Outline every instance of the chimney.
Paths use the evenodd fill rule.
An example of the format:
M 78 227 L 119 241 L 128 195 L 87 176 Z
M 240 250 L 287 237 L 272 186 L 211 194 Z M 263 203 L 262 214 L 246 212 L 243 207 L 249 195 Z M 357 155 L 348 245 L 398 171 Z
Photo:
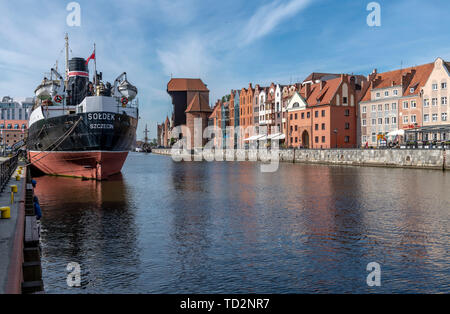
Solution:
M 320 90 L 323 90 L 324 86 L 325 88 L 326 82 L 327 81 L 322 81 L 321 79 L 320 84 Z M 341 78 L 342 80 L 342 75 Z
M 305 99 L 308 99 L 310 95 L 311 91 L 311 85 L 310 83 L 306 83 L 305 86 Z

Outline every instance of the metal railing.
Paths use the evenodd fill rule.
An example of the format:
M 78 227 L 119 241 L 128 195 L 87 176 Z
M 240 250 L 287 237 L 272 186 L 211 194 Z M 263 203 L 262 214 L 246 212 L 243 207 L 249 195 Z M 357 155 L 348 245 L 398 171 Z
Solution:
M 17 167 L 20 153 L 14 153 L 16 154 L 12 157 L 4 161 L 0 164 L 0 192 L 4 192 L 3 191 L 6 185 L 9 181 L 12 175 Z

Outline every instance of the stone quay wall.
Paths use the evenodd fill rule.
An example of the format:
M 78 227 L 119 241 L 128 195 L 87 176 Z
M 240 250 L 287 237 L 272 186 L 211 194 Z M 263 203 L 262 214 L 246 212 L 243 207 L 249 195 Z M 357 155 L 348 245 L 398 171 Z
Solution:
M 322 164 L 340 165 L 363 166 L 395 167 L 402 168 L 414 168 L 444 170 L 450 170 L 450 155 L 446 150 L 430 149 L 366 149 L 340 149 L 320 150 L 298 149 L 283 149 L 278 151 L 279 161 L 282 162 L 299 163 Z M 196 161 L 207 160 L 242 161 L 270 161 L 267 151 L 245 150 L 217 150 L 215 151 L 195 151 L 189 157 Z M 170 156 L 172 153 L 171 149 L 154 149 L 152 153 L 157 154 Z

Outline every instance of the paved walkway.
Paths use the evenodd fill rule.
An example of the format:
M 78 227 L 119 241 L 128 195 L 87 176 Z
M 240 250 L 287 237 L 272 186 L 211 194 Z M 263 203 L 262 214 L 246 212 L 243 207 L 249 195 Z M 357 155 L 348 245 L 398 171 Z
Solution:
M 0 294 L 4 294 L 8 277 L 8 271 L 12 253 L 16 228 L 18 221 L 19 212 L 18 211 L 20 201 L 24 199 L 25 195 L 23 195 L 24 191 L 23 185 L 26 184 L 25 179 L 25 175 L 23 172 L 21 181 L 16 181 L 15 177 L 17 169 L 1 194 L 0 192 L 0 207 L 7 206 L 11 206 L 11 219 L 0 219 Z M 18 193 L 15 194 L 14 200 L 14 204 L 11 205 L 10 185 L 17 185 L 18 189 Z M 19 166 L 24 164 L 19 162 Z

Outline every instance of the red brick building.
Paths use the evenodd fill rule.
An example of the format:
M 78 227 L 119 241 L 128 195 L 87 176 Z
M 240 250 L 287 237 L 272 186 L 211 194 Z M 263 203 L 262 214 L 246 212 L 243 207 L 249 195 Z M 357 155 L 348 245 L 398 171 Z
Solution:
M 296 92 L 288 104 L 287 113 L 286 144 L 290 147 L 298 147 L 319 149 L 334 148 L 353 148 L 357 146 L 357 105 L 361 92 L 360 77 L 351 76 L 343 74 L 339 77 L 326 80 L 321 80 L 317 83 L 309 82 L 303 84 L 300 92 Z

